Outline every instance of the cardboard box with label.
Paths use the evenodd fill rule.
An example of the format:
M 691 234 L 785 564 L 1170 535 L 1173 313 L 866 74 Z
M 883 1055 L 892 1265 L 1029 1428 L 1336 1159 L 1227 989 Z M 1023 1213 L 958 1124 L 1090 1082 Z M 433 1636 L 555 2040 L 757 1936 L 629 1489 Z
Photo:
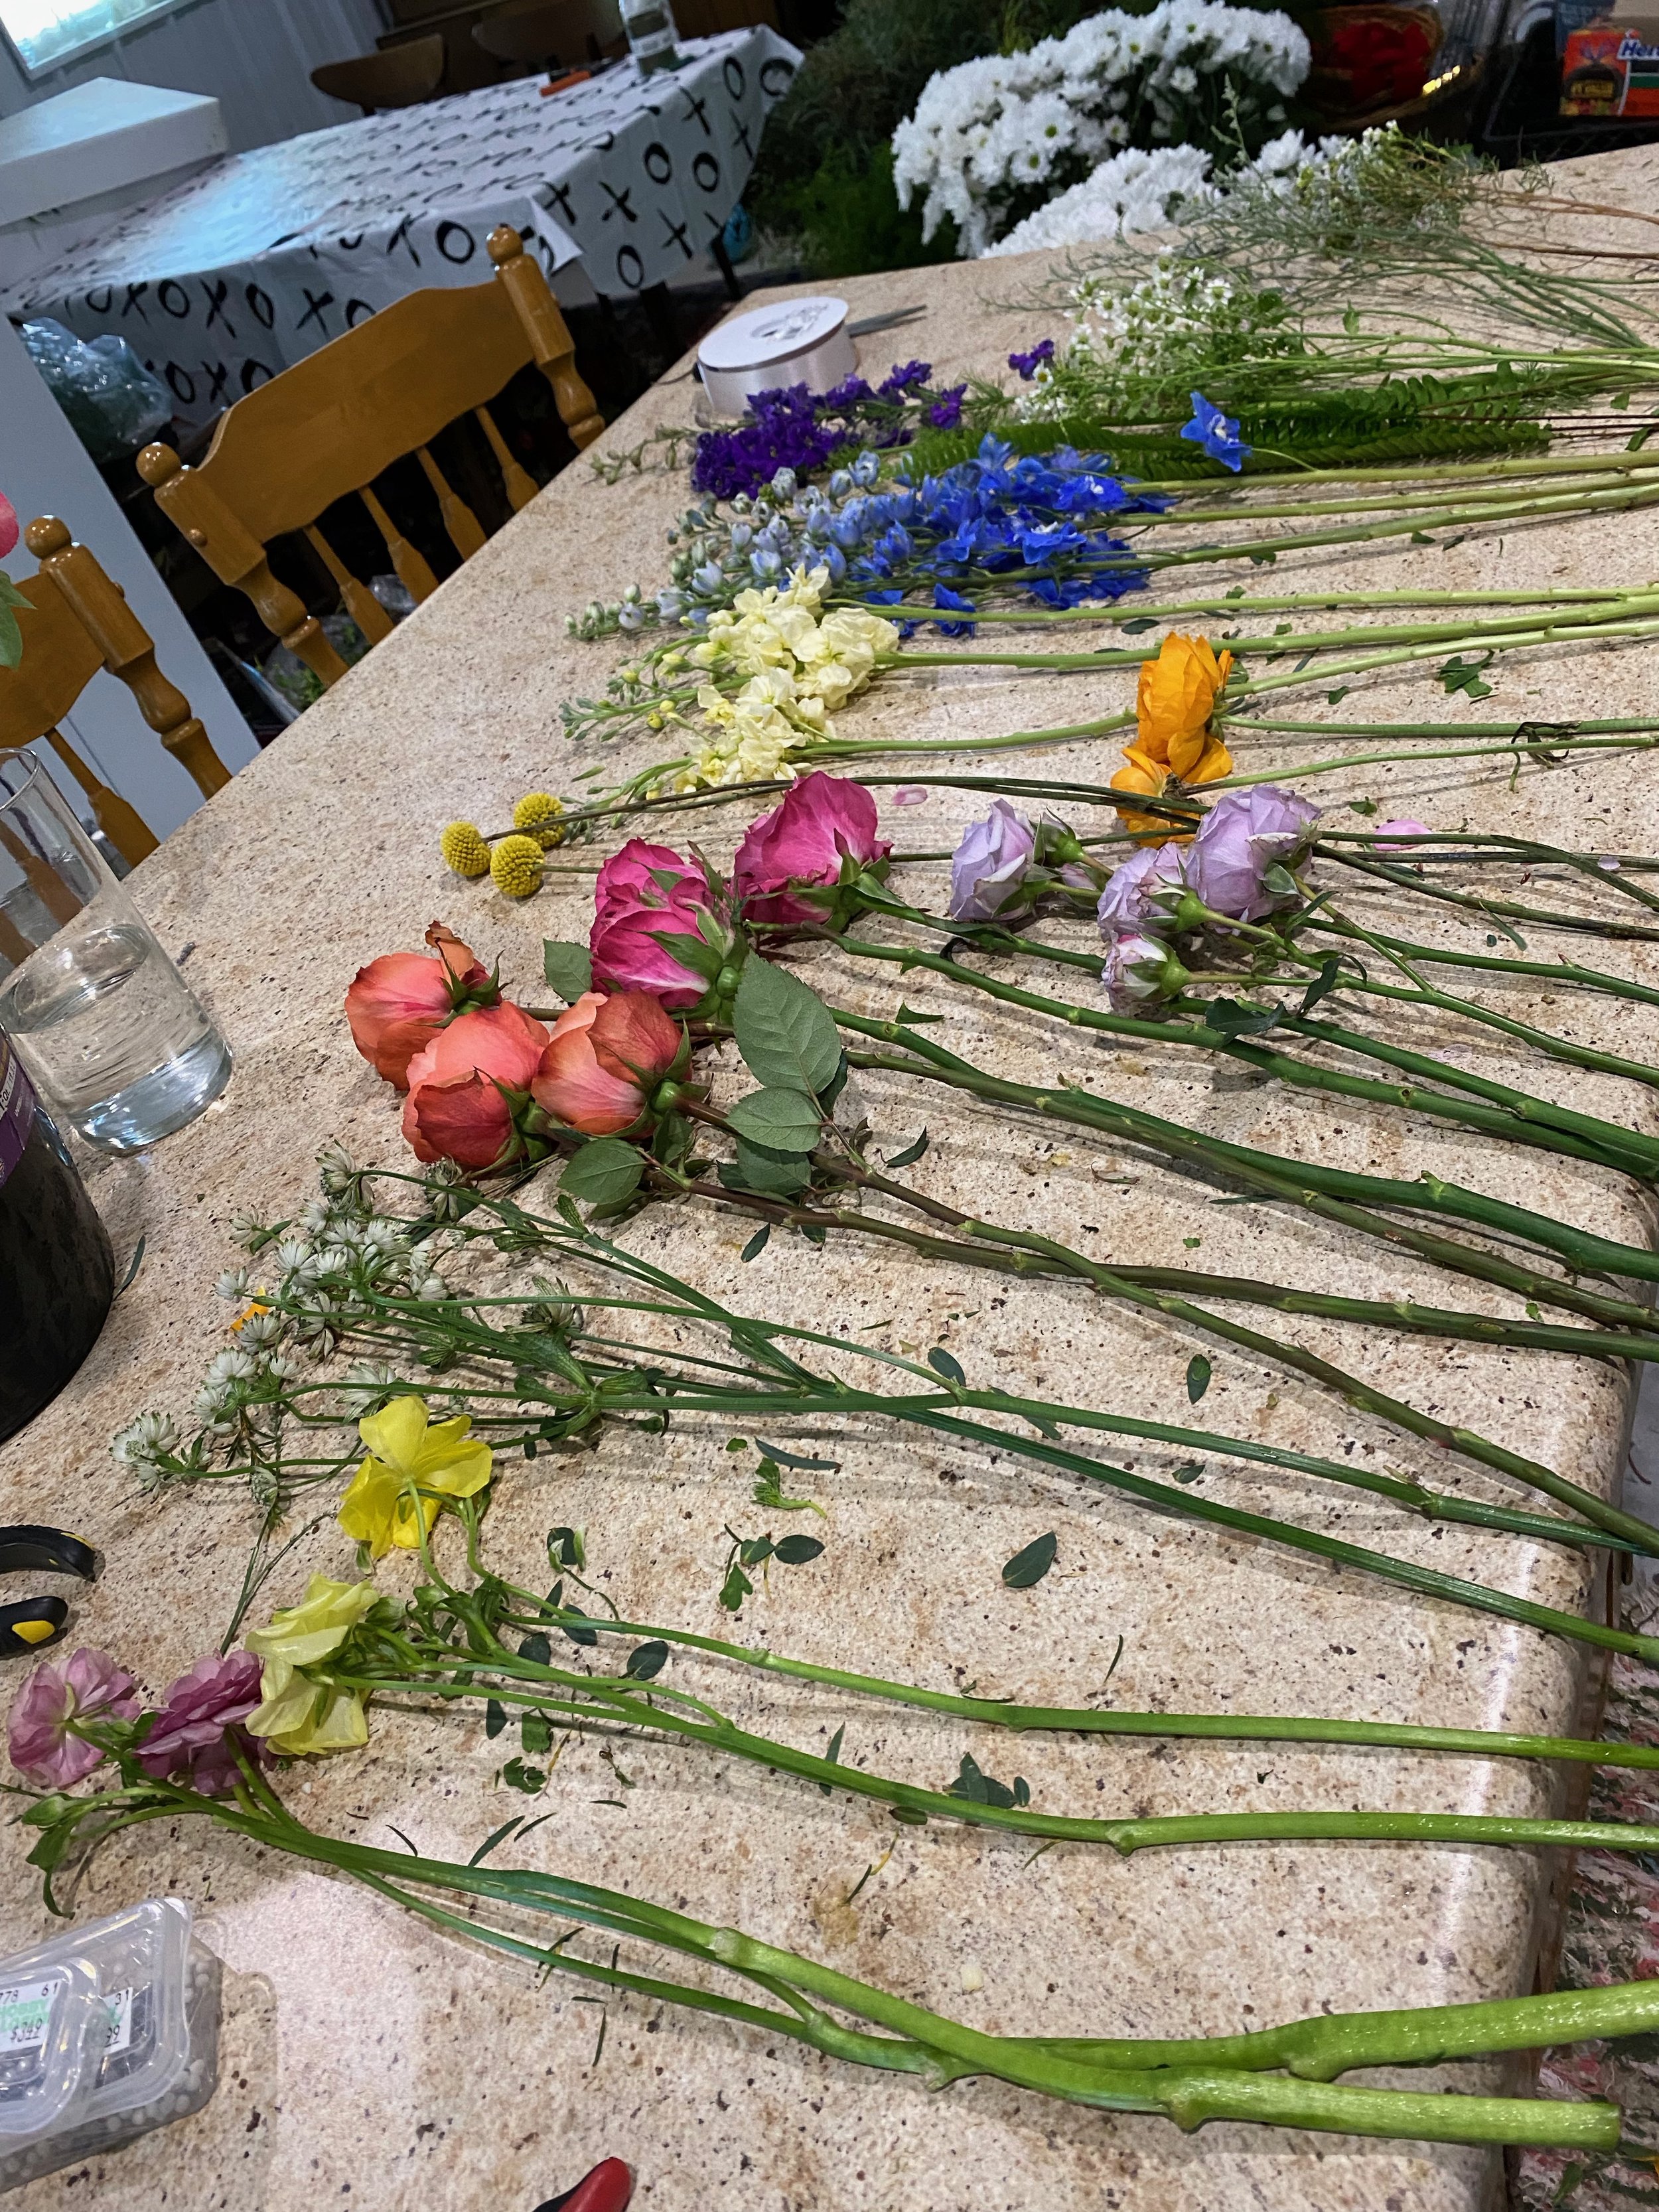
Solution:
M 1659 13 L 1620 8 L 1616 20 L 1609 14 L 1569 33 L 1563 58 L 1560 112 L 1564 116 L 1594 116 L 1639 118 L 1659 118 Z

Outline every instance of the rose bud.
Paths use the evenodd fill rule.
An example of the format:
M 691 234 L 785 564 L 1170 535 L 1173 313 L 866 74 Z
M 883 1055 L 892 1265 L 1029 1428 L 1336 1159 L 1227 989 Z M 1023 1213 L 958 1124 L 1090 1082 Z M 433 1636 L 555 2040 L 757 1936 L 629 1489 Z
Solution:
M 509 1000 L 490 1008 L 463 1014 L 440 1031 L 410 1063 L 402 1132 L 418 1158 L 426 1163 L 446 1158 L 467 1169 L 484 1169 L 514 1157 L 519 1148 L 512 1105 L 502 1089 L 527 1094 L 549 1038 L 548 1029 Z
M 677 1010 L 692 1006 L 708 989 L 706 977 L 683 964 L 657 941 L 658 934 L 701 936 L 700 919 L 712 912 L 715 897 L 702 866 L 667 848 L 634 838 L 602 866 L 595 889 L 595 915 L 589 939 L 594 983 L 611 991 L 650 993 L 663 1006 Z
M 988 921 L 1016 900 L 1035 856 L 1036 840 L 1031 823 L 1005 800 L 994 799 L 987 819 L 969 823 L 951 858 L 951 889 L 948 911 L 953 920 Z
M 840 880 L 843 858 L 867 865 L 889 855 L 891 843 L 877 837 L 877 804 L 868 790 L 851 780 L 835 779 L 819 770 L 796 783 L 773 812 L 753 823 L 738 848 L 733 867 L 732 887 L 751 920 L 769 923 L 823 922 L 829 918 L 828 902 L 791 895 L 793 888 L 835 885 Z
M 495 1004 L 499 995 L 493 980 L 469 948 L 444 925 L 434 921 L 426 933 L 426 943 L 438 953 L 435 959 L 416 953 L 393 953 L 380 957 L 359 970 L 345 997 L 344 1008 L 356 1047 L 385 1079 L 400 1090 L 406 1088 L 409 1062 L 459 1011 Z
M 646 1112 L 648 1097 L 681 1056 L 684 1033 L 655 999 L 645 993 L 624 993 L 608 997 L 589 991 L 558 1018 L 531 1087 L 538 1106 L 564 1126 L 589 1135 L 611 1134 L 632 1127 Z

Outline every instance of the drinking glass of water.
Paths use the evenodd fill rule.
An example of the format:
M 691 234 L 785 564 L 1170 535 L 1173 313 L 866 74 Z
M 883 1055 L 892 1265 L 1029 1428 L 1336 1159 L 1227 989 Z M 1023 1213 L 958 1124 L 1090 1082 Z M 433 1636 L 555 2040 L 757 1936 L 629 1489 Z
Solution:
M 31 753 L 0 753 L 0 1024 L 49 1109 L 96 1147 L 118 1153 L 135 1151 L 187 1125 L 222 1091 L 232 1069 L 228 1048 L 120 884 L 112 875 L 46 769 Z

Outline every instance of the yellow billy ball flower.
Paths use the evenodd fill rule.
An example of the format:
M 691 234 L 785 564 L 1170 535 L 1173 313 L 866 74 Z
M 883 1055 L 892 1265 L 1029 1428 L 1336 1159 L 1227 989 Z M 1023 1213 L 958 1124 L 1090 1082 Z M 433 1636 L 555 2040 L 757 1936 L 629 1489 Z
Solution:
M 560 820 L 565 811 L 561 799 L 551 793 L 534 791 L 520 799 L 514 808 L 514 830 L 538 836 L 544 850 L 562 843 L 566 832 Z
M 495 844 L 489 862 L 489 872 L 497 888 L 510 897 L 526 898 L 541 887 L 543 852 L 540 838 L 517 832 L 502 838 Z
M 475 824 L 459 819 L 448 824 L 441 833 L 440 843 L 441 858 L 451 869 L 466 878 L 477 878 L 490 872 L 490 848 Z

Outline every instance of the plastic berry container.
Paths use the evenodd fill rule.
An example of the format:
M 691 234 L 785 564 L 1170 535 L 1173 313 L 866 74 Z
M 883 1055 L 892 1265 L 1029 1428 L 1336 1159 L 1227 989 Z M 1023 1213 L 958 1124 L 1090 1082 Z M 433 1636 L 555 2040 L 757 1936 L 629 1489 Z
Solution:
M 35 2139 L 58 2124 L 73 2105 L 83 2085 L 88 2044 L 100 2029 L 96 1976 L 58 1941 L 0 1961 L 0 2173 L 3 2172 L 7 2154 L 17 2144 Z
M 70 1931 L 36 1955 L 54 1966 L 76 1966 L 90 1979 L 91 2023 L 83 2044 L 75 2093 L 53 2118 L 9 2148 L 0 2138 L 0 2191 L 63 2166 L 120 2146 L 200 2108 L 212 2093 L 216 2072 L 219 1999 L 219 1961 L 191 1939 L 191 1908 L 177 1899 L 150 1900 Z

